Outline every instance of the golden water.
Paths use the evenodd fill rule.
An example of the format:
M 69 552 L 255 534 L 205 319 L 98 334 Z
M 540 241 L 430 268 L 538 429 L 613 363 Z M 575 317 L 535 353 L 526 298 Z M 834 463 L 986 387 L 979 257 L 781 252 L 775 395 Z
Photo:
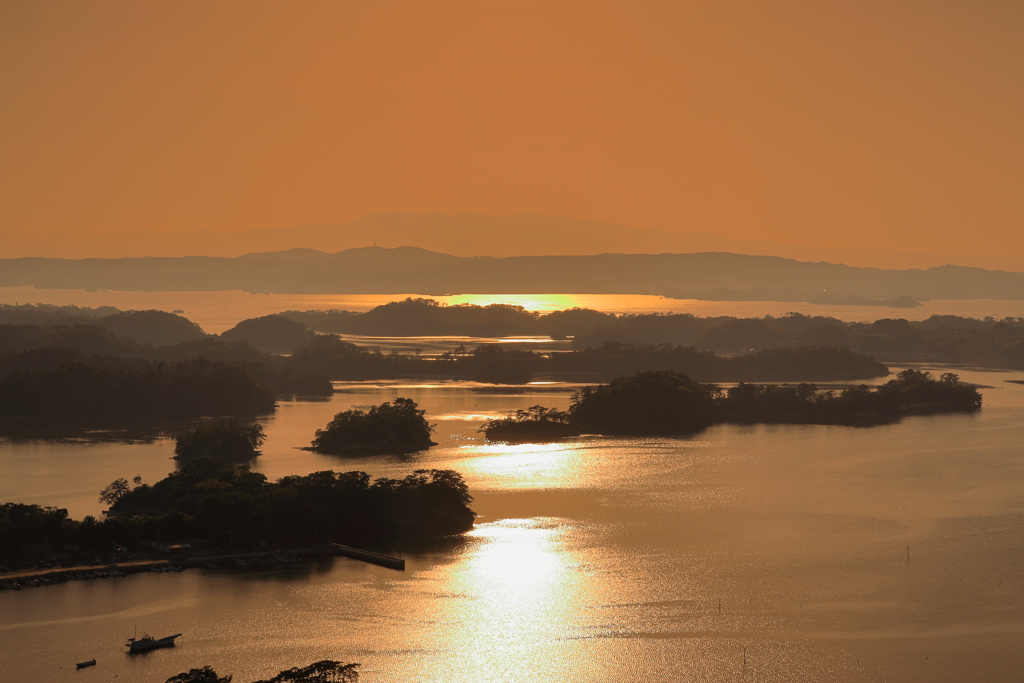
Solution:
M 465 474 L 481 516 L 474 532 L 433 552 L 410 556 L 404 574 L 343 559 L 277 569 L 196 570 L 166 575 L 148 574 L 0 593 L 0 655 L 3 681 L 161 681 L 175 673 L 208 663 L 242 683 L 321 658 L 363 662 L 362 681 L 1018 681 L 1024 662 L 1024 506 L 1024 386 L 1003 382 L 1023 374 L 962 371 L 963 378 L 989 385 L 981 414 L 911 418 L 895 425 L 867 429 L 815 426 L 718 426 L 690 439 L 621 439 L 586 437 L 553 446 L 484 445 L 475 432 L 482 418 L 537 403 L 565 407 L 570 392 L 546 384 L 517 395 L 462 383 L 345 385 L 330 403 L 285 403 L 267 424 L 268 443 L 254 467 L 272 477 L 329 468 L 397 477 L 419 467 L 447 467 Z M 98 511 L 97 489 L 119 475 L 156 480 L 171 469 L 169 441 L 146 445 L 0 444 L 0 499 L 66 504 L 76 516 Z M 296 450 L 339 409 L 402 395 L 417 399 L 438 427 L 440 445 L 408 462 L 390 458 L 342 459 Z M 157 635 L 184 632 L 178 647 L 130 657 L 118 648 L 136 625 Z M 94 657 L 98 666 L 76 673 L 72 664 Z

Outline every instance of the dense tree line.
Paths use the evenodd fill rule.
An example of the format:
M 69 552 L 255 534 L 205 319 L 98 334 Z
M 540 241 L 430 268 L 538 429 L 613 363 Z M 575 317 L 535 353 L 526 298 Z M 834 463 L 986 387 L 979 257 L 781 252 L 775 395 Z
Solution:
M 390 402 L 372 406 L 368 410 L 354 409 L 339 412 L 325 428 L 316 431 L 311 449 L 321 453 L 336 454 L 377 453 L 396 454 L 406 454 L 426 449 L 435 444 L 431 439 L 433 428 L 425 418 L 425 414 L 412 399 L 398 397 Z
M 538 375 L 586 374 L 588 379 L 601 380 L 645 370 L 674 370 L 688 374 L 702 381 L 824 381 L 878 377 L 888 374 L 887 367 L 863 354 L 831 347 L 766 349 L 754 353 L 727 357 L 690 347 L 663 345 L 634 345 L 610 342 L 594 348 L 546 355 L 519 348 L 509 348 L 494 344 L 468 349 L 461 347 L 430 360 L 407 355 L 372 353 L 332 336 L 321 336 L 312 344 L 296 351 L 292 360 L 298 370 L 311 372 L 316 370 L 338 380 L 351 379 L 392 378 L 402 376 L 451 377 L 498 383 L 523 383 Z
M 409 542 L 458 534 L 471 529 L 475 515 L 470 507 L 472 499 L 460 474 L 449 470 L 418 470 L 402 479 L 379 478 L 373 481 L 365 472 L 318 472 L 305 476 L 289 476 L 272 483 L 246 466 L 227 466 L 204 457 L 186 462 L 179 471 L 154 484 L 129 485 L 122 479 L 103 490 L 115 516 L 99 521 L 91 516 L 79 521 L 70 519 L 65 509 L 10 503 L 0 505 L 0 555 L 10 559 L 34 544 L 46 542 L 58 548 L 68 544 L 99 550 L 109 550 L 113 542 L 131 549 L 146 540 L 202 537 L 226 548 L 244 549 L 264 541 L 277 544 L 332 542 L 361 546 Z
M 573 309 L 543 314 L 504 304 L 444 306 L 430 299 L 409 299 L 380 306 L 363 314 L 347 311 L 288 311 L 280 314 L 318 331 L 373 336 L 424 336 L 428 335 L 477 336 L 546 335 L 556 338 L 572 336 L 574 349 L 596 348 L 609 341 L 639 346 L 668 344 L 679 346 L 731 352 L 778 348 L 821 347 L 847 347 L 863 353 L 920 354 L 941 362 L 972 362 L 1024 366 L 1024 318 L 987 319 L 979 320 L 938 314 L 923 321 L 909 321 L 900 318 L 850 323 L 826 316 L 809 316 L 797 313 L 759 318 L 700 317 L 689 314 L 659 314 L 615 315 L 587 309 Z
M 30 325 L 10 326 L 0 325 L 0 378 L 17 371 L 53 370 L 73 364 L 135 372 L 143 372 L 148 363 L 171 363 L 203 359 L 240 367 L 279 394 L 325 395 L 333 391 L 328 378 L 321 374 L 298 370 L 288 358 L 261 352 L 247 343 L 209 337 L 160 346 L 155 346 L 116 336 L 108 330 L 92 325 L 45 327 Z
M 916 354 L 940 362 L 972 362 L 1024 366 L 1024 317 L 980 320 L 938 314 L 920 322 L 891 317 L 870 322 L 845 322 L 831 317 L 796 314 L 758 318 L 700 317 L 689 314 L 655 314 L 619 315 L 578 308 L 541 314 L 508 304 L 445 306 L 431 299 L 411 298 L 382 305 L 364 313 L 339 310 L 290 311 L 243 321 L 218 337 L 205 335 L 197 325 L 178 315 L 156 311 L 129 311 L 43 306 L 0 306 L 0 354 L 44 346 L 79 349 L 83 352 L 158 360 L 151 348 L 207 339 L 246 343 L 265 352 L 288 353 L 313 342 L 313 331 L 374 336 L 451 336 L 494 337 L 518 335 L 544 335 L 556 338 L 571 337 L 577 350 L 598 347 L 609 341 L 639 346 L 668 344 L 731 353 L 773 348 L 846 347 L 867 354 Z
M 155 310 L 133 311 L 121 311 L 112 307 L 91 308 L 72 306 L 55 306 L 42 304 L 13 306 L 0 303 L 0 325 L 32 325 L 44 327 L 72 327 L 76 325 L 94 326 L 106 330 L 119 337 L 147 344 L 159 345 L 176 343 L 203 338 L 206 334 L 199 325 L 177 314 Z
M 479 305 L 467 304 L 445 306 L 432 299 L 408 298 L 376 307 L 364 313 L 339 310 L 315 311 L 286 311 L 279 315 L 304 324 L 315 331 L 370 336 L 449 336 L 494 337 L 517 335 L 548 335 L 556 337 L 576 334 L 615 319 L 614 315 L 587 309 L 572 309 L 544 314 L 526 310 L 523 306 L 504 304 Z
M 358 671 L 359 663 L 344 663 L 332 660 L 323 660 L 304 667 L 296 667 L 280 672 L 272 678 L 253 683 L 355 683 L 359 677 Z M 233 679 L 232 675 L 221 676 L 209 666 L 194 668 L 171 677 L 164 683 L 231 683 Z
M 571 421 L 572 417 L 571 412 L 535 405 L 527 409 L 512 411 L 506 417 L 489 421 L 480 431 L 492 440 L 511 442 L 551 441 L 581 434 L 580 429 Z
M 45 422 L 87 423 L 91 426 L 113 425 L 140 420 L 193 418 L 205 415 L 253 415 L 274 410 L 275 393 L 243 369 L 221 362 L 197 359 L 168 364 L 162 363 L 148 364 L 139 369 L 113 369 L 78 363 L 72 363 L 51 369 L 13 372 L 0 380 L 0 422 L 22 422 L 26 420 Z
M 259 450 L 266 438 L 262 425 L 258 424 L 249 425 L 223 419 L 218 421 L 191 429 L 177 436 L 174 452 L 176 460 L 188 460 L 203 457 L 225 461 L 241 461 L 250 460 L 260 454 Z
M 813 347 L 762 349 L 750 354 L 726 356 L 688 346 L 666 344 L 654 345 L 637 345 L 614 342 L 606 342 L 600 346 L 552 356 L 546 362 L 548 372 L 596 372 L 604 379 L 650 370 L 672 370 L 686 374 L 699 381 L 710 382 L 759 381 L 825 381 L 863 379 L 888 375 L 888 368 L 870 357 L 847 348 Z
M 491 422 L 482 429 L 489 438 L 503 440 L 529 439 L 587 433 L 614 435 L 674 435 L 695 433 L 715 423 L 773 422 L 813 424 L 870 425 L 894 422 L 907 415 L 952 412 L 973 412 L 981 409 L 981 396 L 975 387 L 961 384 L 955 374 L 947 373 L 936 379 L 929 373 L 907 369 L 888 382 L 875 388 L 862 385 L 838 391 L 822 391 L 814 384 L 787 385 L 742 383 L 723 391 L 714 385 L 698 383 L 682 373 L 670 371 L 649 371 L 618 379 L 600 387 L 586 387 L 574 395 L 568 412 L 559 413 L 537 406 Z
M 846 347 L 862 353 L 895 355 L 910 354 L 938 362 L 967 362 L 1019 367 L 1024 365 L 1024 318 L 1012 318 L 979 320 L 954 316 L 933 316 L 923 321 L 909 321 L 901 318 L 877 320 L 873 322 L 846 322 L 833 318 L 792 313 L 785 316 L 743 319 L 729 318 L 700 318 L 688 314 L 620 316 L 605 326 L 574 336 L 574 347 L 583 348 L 611 341 L 633 344 L 680 344 L 721 351 L 745 351 L 769 348 L 829 346 Z

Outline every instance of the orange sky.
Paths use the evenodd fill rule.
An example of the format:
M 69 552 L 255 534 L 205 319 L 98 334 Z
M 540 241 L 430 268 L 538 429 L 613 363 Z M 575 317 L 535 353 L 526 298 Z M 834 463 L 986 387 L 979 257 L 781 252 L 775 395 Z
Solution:
M 821 246 L 1024 255 L 1024 4 L 1018 0 L 738 2 L 552 1 L 382 2 L 208 2 L 60 2 L 0 0 L 0 226 L 13 233 L 236 230 L 343 222 L 375 211 L 540 212 L 663 229 Z

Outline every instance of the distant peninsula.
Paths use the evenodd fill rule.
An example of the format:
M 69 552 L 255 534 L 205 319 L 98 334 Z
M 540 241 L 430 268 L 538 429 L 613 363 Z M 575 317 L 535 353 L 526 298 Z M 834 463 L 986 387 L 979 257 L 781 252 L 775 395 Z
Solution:
M 924 301 L 934 299 L 1024 299 L 1024 274 L 950 265 L 925 269 L 891 270 L 720 252 L 641 254 L 606 254 L 571 256 L 459 257 L 414 247 L 367 247 L 331 253 L 302 249 L 227 258 L 206 257 L 91 259 L 20 258 L 0 260 L 0 286 L 133 291 L 204 291 L 229 290 L 301 294 L 391 294 L 448 292 L 521 294 L 552 293 L 631 294 L 683 296 L 715 296 L 713 292 L 730 292 L 729 300 L 765 300 L 767 290 L 778 290 L 782 300 L 813 300 L 819 297 L 855 297 L 870 301 Z

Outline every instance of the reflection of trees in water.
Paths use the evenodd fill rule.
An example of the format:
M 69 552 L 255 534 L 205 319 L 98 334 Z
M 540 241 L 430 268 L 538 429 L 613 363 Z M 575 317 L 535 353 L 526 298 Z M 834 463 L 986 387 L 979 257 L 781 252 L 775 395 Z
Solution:
M 48 424 L 44 425 L 0 425 L 0 438 L 16 443 L 30 442 L 35 441 L 96 444 L 151 444 L 159 441 L 173 438 L 176 430 L 172 427 L 157 427 L 142 425 L 113 429 L 96 430 L 57 424 Z
M 40 441 L 51 443 L 113 444 L 129 445 L 134 444 L 152 444 L 161 441 L 174 439 L 188 431 L 211 422 L 210 420 L 184 420 L 170 421 L 148 420 L 146 421 L 130 422 L 116 428 L 98 429 L 55 421 L 40 422 L 29 424 L 0 424 L 0 438 L 17 443 Z M 244 423 L 248 423 L 267 418 L 271 415 L 261 415 Z

